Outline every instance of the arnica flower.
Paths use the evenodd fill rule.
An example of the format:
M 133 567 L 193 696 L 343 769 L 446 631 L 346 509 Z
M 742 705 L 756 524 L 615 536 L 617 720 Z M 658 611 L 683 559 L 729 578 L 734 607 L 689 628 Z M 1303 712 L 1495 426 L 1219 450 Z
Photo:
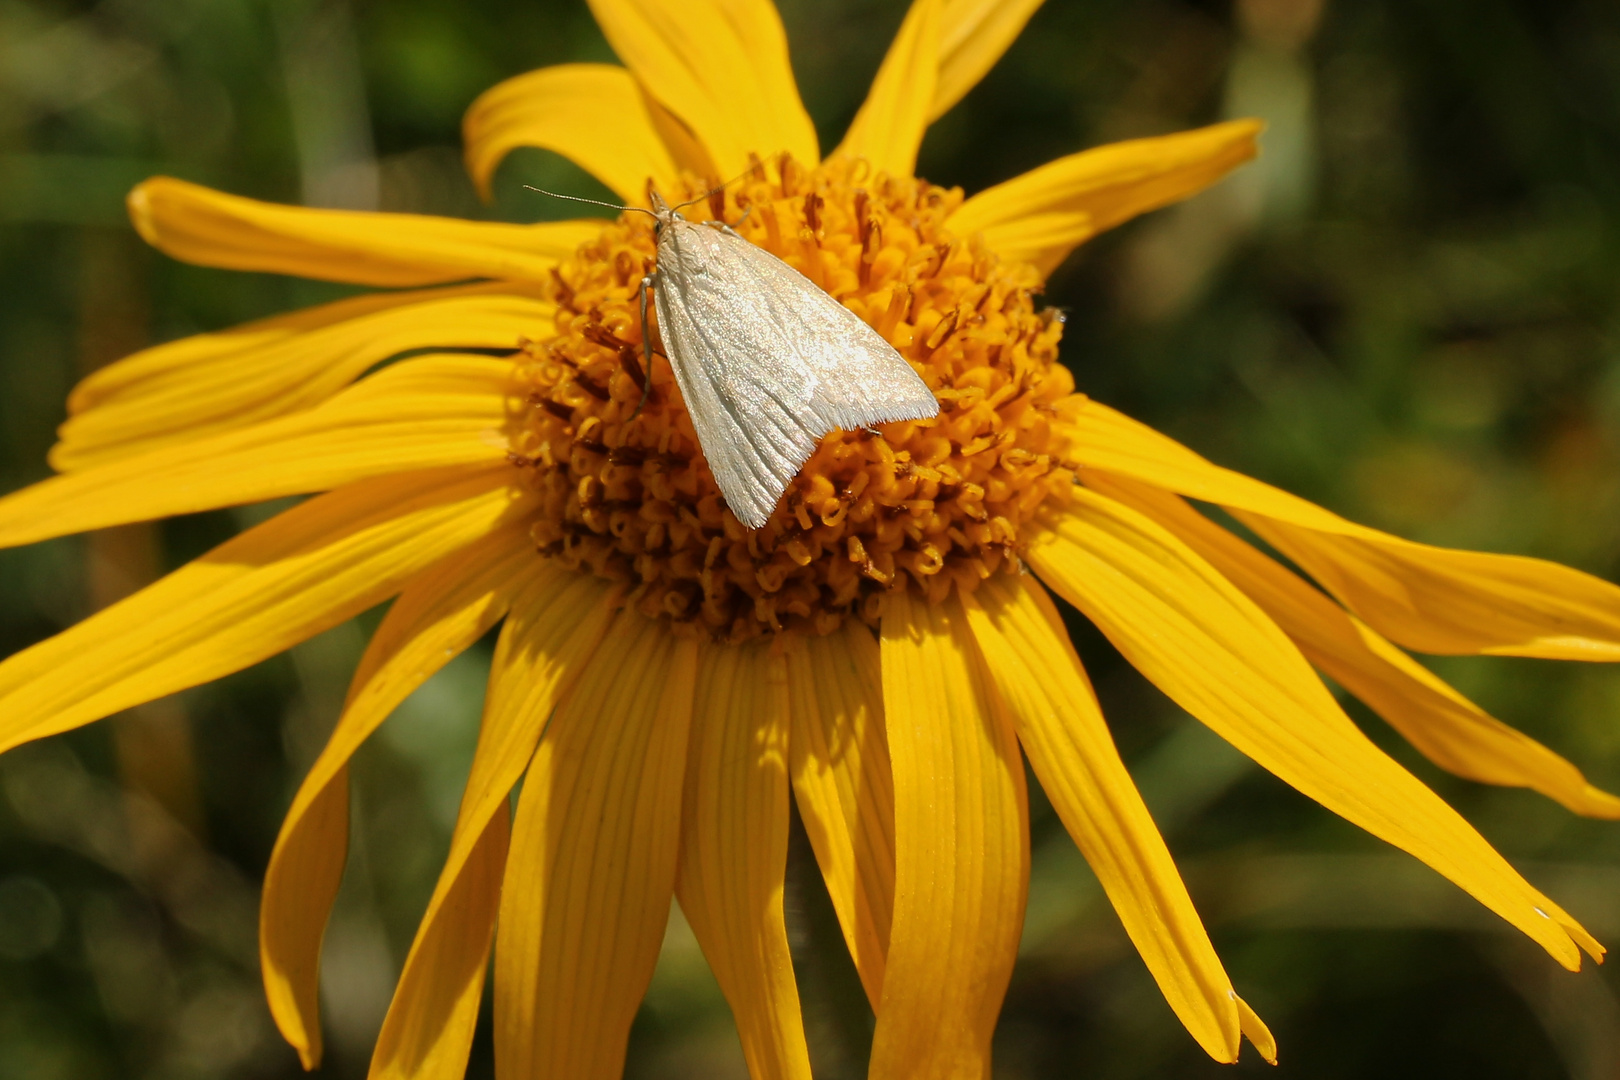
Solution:
M 1079 393 L 1057 356 L 1063 321 L 1035 306 L 1042 278 L 1089 236 L 1205 187 L 1254 154 L 1258 124 L 1240 121 L 1073 154 L 969 198 L 912 176 L 922 133 L 992 66 L 1039 0 L 916 0 L 842 144 L 824 158 L 793 81 L 781 22 L 767 0 L 590 0 L 623 66 L 562 65 L 507 81 L 477 100 L 466 119 L 467 163 L 481 188 L 513 147 L 541 146 L 571 157 L 632 205 L 697 197 L 735 176 L 705 207 L 821 285 L 893 342 L 939 397 L 939 418 L 828 435 L 762 530 L 744 530 L 720 499 L 663 356 L 645 367 L 637 291 L 656 249 L 644 214 L 526 226 L 273 206 L 158 177 L 128 200 L 142 237 L 189 262 L 391 289 L 138 352 L 75 388 L 52 462 L 61 474 L 0 501 L 0 540 L 7 544 L 278 497 L 312 495 L 129 598 L 0 664 L 0 744 L 9 748 L 239 670 L 390 599 L 330 741 L 294 798 L 266 874 L 261 921 L 263 974 L 275 1021 L 311 1068 L 321 1055 L 316 986 L 321 935 L 346 859 L 348 759 L 405 695 L 502 620 L 477 748 L 448 856 L 375 1047 L 374 1077 L 457 1077 L 464 1071 L 491 951 L 498 1076 L 616 1078 L 675 896 L 732 1008 L 754 1078 L 810 1077 L 782 905 L 791 798 L 797 805 L 876 1019 L 873 1078 L 986 1078 L 993 1030 L 1019 943 L 1029 863 L 1026 759 L 1177 1015 L 1212 1058 L 1235 1061 L 1243 1035 L 1273 1059 L 1272 1036 L 1234 990 L 1116 748 L 1048 590 L 1074 606 L 1171 699 L 1300 792 L 1442 873 L 1572 969 L 1602 947 L 1346 717 L 1317 671 L 1360 698 L 1441 767 L 1482 782 L 1533 788 L 1580 814 L 1620 818 L 1620 800 L 1590 786 L 1575 767 L 1466 700 L 1402 651 L 1620 661 L 1620 589 L 1580 572 L 1528 558 L 1444 550 L 1379 533 L 1220 466 Z M 1216 524 L 1187 500 L 1223 507 L 1299 570 Z

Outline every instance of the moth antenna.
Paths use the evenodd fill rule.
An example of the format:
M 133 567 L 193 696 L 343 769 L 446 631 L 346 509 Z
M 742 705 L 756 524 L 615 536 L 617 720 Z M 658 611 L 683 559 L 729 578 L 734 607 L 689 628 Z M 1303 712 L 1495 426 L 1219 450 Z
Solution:
M 701 201 L 716 193 L 724 190 L 732 184 L 758 169 L 758 165 L 753 165 L 740 174 L 695 198 L 685 201 L 671 209 L 678 211 Z
M 611 203 L 599 200 L 557 193 L 531 185 L 525 184 L 524 188 L 541 194 L 560 199 L 596 205 L 621 211 L 628 211 L 639 212 L 652 216 L 656 219 L 657 215 L 652 211 L 644 208 Z

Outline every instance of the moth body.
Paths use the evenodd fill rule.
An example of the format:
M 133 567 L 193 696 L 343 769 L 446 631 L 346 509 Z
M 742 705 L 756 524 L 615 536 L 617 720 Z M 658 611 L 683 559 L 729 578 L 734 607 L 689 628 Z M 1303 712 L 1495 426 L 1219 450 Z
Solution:
M 849 309 L 783 261 L 725 227 L 686 220 L 654 193 L 653 204 L 657 219 L 657 267 L 650 278 L 662 339 L 702 450 L 731 511 L 748 528 L 763 527 L 787 487 L 827 432 L 938 415 L 938 402 L 926 384 L 888 342 Z

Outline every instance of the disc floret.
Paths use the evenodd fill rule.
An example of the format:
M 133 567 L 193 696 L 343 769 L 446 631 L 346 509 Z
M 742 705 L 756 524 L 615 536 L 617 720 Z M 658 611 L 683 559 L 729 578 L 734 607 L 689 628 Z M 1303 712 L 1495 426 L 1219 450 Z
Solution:
M 554 336 L 526 344 L 518 368 L 525 404 L 511 457 L 542 500 L 531 534 L 542 553 L 628 585 L 637 609 L 733 642 L 790 627 L 825 634 L 851 615 L 875 623 L 885 591 L 909 585 L 934 600 L 1013 567 L 1021 533 L 1044 501 L 1073 482 L 1053 458 L 1080 398 L 1056 356 L 1062 321 L 1034 308 L 1039 279 L 1032 267 L 1002 261 L 975 241 L 953 237 L 943 223 L 962 195 L 915 179 L 870 175 L 864 162 L 836 158 L 813 170 L 784 159 L 707 198 L 686 216 L 712 216 L 787 262 L 875 327 L 921 375 L 940 402 L 939 417 L 826 435 L 763 528 L 749 531 L 727 510 L 704 459 L 652 322 L 654 358 L 650 373 L 643 361 L 639 287 L 655 260 L 654 221 L 646 214 L 626 213 L 557 270 L 546 288 L 558 311 Z M 673 199 L 700 198 L 709 185 L 690 177 Z

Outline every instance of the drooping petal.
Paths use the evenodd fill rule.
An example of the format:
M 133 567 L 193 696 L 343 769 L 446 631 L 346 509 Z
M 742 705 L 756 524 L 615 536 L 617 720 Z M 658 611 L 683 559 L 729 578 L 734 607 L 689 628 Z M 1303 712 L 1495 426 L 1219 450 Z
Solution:
M 137 455 L 159 447 L 189 442 L 320 405 L 378 363 L 406 352 L 517 349 L 523 337 L 538 337 L 552 328 L 555 306 L 531 297 L 490 293 L 487 285 L 468 296 L 465 289 L 440 290 L 417 301 L 386 306 L 345 301 L 333 305 L 332 322 L 304 330 L 248 327 L 186 339 L 140 352 L 96 372 L 78 386 L 69 400 L 70 413 L 48 458 L 57 471 L 71 471 Z
M 403 361 L 348 389 L 313 410 L 51 478 L 0 499 L 0 546 L 13 546 L 102 527 L 329 489 L 371 477 L 429 468 L 503 461 L 507 454 L 504 428 L 513 407 L 512 364 L 492 357 L 423 357 Z
M 1620 818 L 1620 799 L 1591 785 L 1576 767 L 1546 747 L 1491 716 L 1291 572 L 1165 491 L 1087 471 L 1082 474 L 1089 486 L 1152 517 L 1175 534 L 1271 616 L 1313 664 L 1375 710 L 1433 762 L 1459 775 L 1482 782 L 1535 789 L 1575 812 L 1595 817 Z
M 1578 942 L 1598 956 L 1602 950 L 1576 922 L 1523 880 L 1465 820 L 1360 732 L 1339 707 L 1289 639 L 1253 603 L 1174 536 L 1139 513 L 1086 489 L 1076 488 L 1068 506 L 1032 544 L 1027 556 L 1036 573 L 1094 622 L 1129 661 L 1177 703 L 1280 778 L 1349 821 L 1426 862 L 1533 939 L 1572 971 L 1580 966 Z
M 881 663 L 877 641 L 865 626 L 848 619 L 835 634 L 790 639 L 786 649 L 792 725 L 791 748 L 792 779 L 798 808 L 850 951 L 873 1009 L 879 1006 L 892 915 L 894 883 L 893 781 L 883 724 Z
M 959 235 L 981 234 L 988 245 L 1005 257 L 1031 262 L 1045 273 L 1055 268 L 1082 237 L 1076 239 L 1082 215 L 1093 236 L 1143 213 L 1184 199 L 1214 183 L 1257 153 L 1256 139 L 1262 126 L 1257 120 L 1237 120 L 1172 135 L 1116 143 L 1064 157 L 974 195 L 952 214 L 946 225 Z M 1055 232 L 1045 244 L 1022 222 L 1037 215 Z
M 475 642 L 504 615 L 514 595 L 540 570 L 558 573 L 535 555 L 526 522 L 517 520 L 444 559 L 412 581 L 391 608 L 371 640 L 352 681 L 345 708 L 325 747 L 302 783 L 285 818 L 266 871 L 260 910 L 260 964 L 271 1013 L 286 1040 L 296 1048 L 307 1070 L 319 1064 L 322 1044 L 317 1006 L 319 955 L 326 922 L 343 874 L 349 836 L 348 762 L 360 745 L 406 697 L 446 663 Z
M 960 607 L 934 606 L 899 589 L 886 595 L 880 636 L 885 719 L 894 775 L 896 868 L 894 910 L 886 972 L 873 1043 L 870 1076 L 940 1080 L 989 1077 L 991 1038 L 1017 952 L 1027 891 L 1029 860 L 1027 805 L 1022 763 L 1011 722 L 993 688 Z
M 730 1006 L 752 1080 L 810 1080 L 811 1072 L 782 908 L 789 819 L 789 710 L 783 660 L 764 645 L 704 647 L 699 662 L 681 822 L 681 848 L 676 887 L 679 903 Z
M 661 190 L 671 190 L 682 165 L 660 135 L 652 104 L 634 78 L 622 67 L 600 64 L 564 64 L 539 69 L 499 83 L 476 98 L 463 119 L 466 167 L 483 198 L 491 198 L 490 182 L 500 162 L 514 149 L 534 146 L 562 154 L 596 177 L 629 205 L 646 205 L 648 180 Z
M 463 1080 L 481 1001 L 507 857 L 511 824 L 506 806 L 499 806 L 485 821 L 481 830 L 469 832 L 456 876 L 439 881 L 444 891 L 435 893 L 431 934 L 417 934 L 374 1050 L 367 1080 Z
M 915 0 L 888 52 L 861 107 L 836 153 L 866 159 L 874 170 L 898 177 L 910 177 L 915 169 L 917 154 L 928 124 L 939 62 L 941 25 L 941 0 Z
M 1351 522 L 1295 496 L 1212 463 L 1174 441 L 1098 403 L 1088 402 L 1076 419 L 1071 453 L 1078 463 L 1229 508 L 1303 568 L 1376 631 L 1407 648 L 1434 653 L 1481 653 L 1595 661 L 1620 661 L 1620 587 L 1568 567 L 1532 558 L 1446 549 L 1405 540 Z
M 595 654 L 619 602 L 620 589 L 588 574 L 561 570 L 540 576 L 513 604 L 496 648 L 478 743 L 445 864 L 414 939 L 374 1051 L 369 1076 L 374 1080 L 461 1080 L 472 1040 L 500 895 L 499 881 L 507 849 L 509 795 L 529 763 L 548 718 Z M 489 852 L 498 843 L 500 862 Z
M 928 115 L 930 121 L 944 114 L 981 80 L 1017 37 L 1043 0 L 945 0 L 941 12 L 941 35 L 938 74 Z
M 508 468 L 454 469 L 393 476 L 353 485 L 299 505 L 233 539 L 150 586 L 61 633 L 0 662 L 0 751 L 229 674 L 284 650 L 387 599 L 424 568 L 525 511 L 508 486 Z
M 707 152 L 721 180 L 728 180 L 750 166 L 750 153 L 766 159 L 786 150 L 805 166 L 820 163 L 816 133 L 798 95 L 780 17 L 770 0 L 697 0 L 672 6 L 659 0 L 590 0 L 590 7 L 610 44 L 644 89 L 685 124 Z
M 1014 719 L 1020 742 L 1048 797 L 1103 886 L 1129 934 L 1175 1012 L 1202 1047 L 1218 1061 L 1231 1062 L 1238 1058 L 1240 1023 L 1235 994 L 1168 851 L 1116 749 L 1089 682 L 1050 599 L 1032 577 L 988 579 L 962 601 L 987 668 Z
M 679 849 L 682 790 L 696 669 L 696 641 L 674 637 L 667 623 L 621 610 L 597 655 L 551 720 L 524 780 L 501 899 L 495 971 L 495 1054 L 499 1074 L 536 1080 L 618 1080 L 623 1071 L 630 1028 L 654 970 L 668 920 Z
M 514 225 L 418 215 L 317 209 L 268 203 L 223 193 L 168 177 L 155 177 L 132 189 L 127 204 L 136 230 L 151 245 L 181 261 L 220 268 L 285 274 L 321 280 L 387 287 L 428 285 L 473 278 L 541 281 L 556 264 L 599 233 L 605 222 L 591 219 L 527 225 Z

